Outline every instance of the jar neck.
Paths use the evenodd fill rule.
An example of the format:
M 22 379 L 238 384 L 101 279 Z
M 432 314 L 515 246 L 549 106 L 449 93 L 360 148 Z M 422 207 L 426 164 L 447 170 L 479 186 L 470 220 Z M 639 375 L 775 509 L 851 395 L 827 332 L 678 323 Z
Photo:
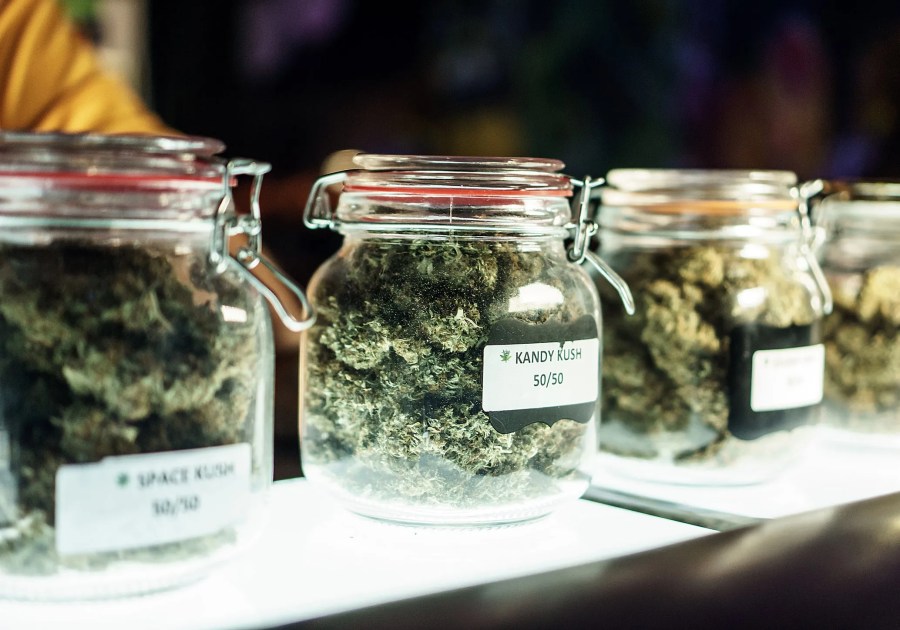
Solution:
M 566 257 L 565 241 L 557 235 L 539 234 L 517 234 L 505 232 L 447 231 L 430 231 L 418 233 L 407 231 L 398 231 L 392 232 L 380 230 L 374 231 L 354 230 L 345 234 L 344 248 L 352 248 L 364 243 L 375 243 L 401 247 L 423 242 L 432 243 L 436 245 L 460 243 L 467 244 L 502 244 L 505 248 L 512 244 L 518 251 L 539 251 L 546 254 L 559 254 L 562 258 Z
M 829 209 L 829 217 L 816 224 L 823 236 L 819 252 L 824 264 L 829 268 L 864 269 L 885 264 L 900 265 L 900 204 L 893 210 L 899 214 L 895 216 L 870 211 L 859 212 L 860 208 L 846 208 L 848 212 L 842 213 L 843 208 L 836 207 Z
M 896 198 L 859 200 L 825 199 L 814 211 L 815 224 L 826 231 L 829 239 L 861 238 L 876 241 L 887 241 L 900 244 L 900 195 Z
M 602 230 L 677 240 L 759 240 L 788 241 L 803 236 L 809 223 L 802 216 L 796 174 L 785 171 L 758 171 L 682 169 L 617 169 L 609 172 L 607 179 L 609 186 L 601 191 L 602 201 L 598 222 Z
M 742 257 L 759 259 L 777 257 L 785 257 L 790 259 L 806 256 L 809 248 L 805 247 L 802 239 L 796 238 L 785 240 L 750 238 L 687 239 L 645 234 L 635 235 L 601 231 L 599 235 L 599 250 L 602 255 L 613 256 L 618 252 L 632 250 L 656 251 L 683 248 L 711 248 L 736 252 Z
M 76 226 L 80 224 L 98 225 L 106 221 L 124 228 L 132 225 L 140 229 L 149 224 L 186 223 L 212 223 L 222 196 L 222 187 L 209 189 L 139 190 L 124 191 L 118 190 L 32 188 L 24 187 L 16 189 L 0 189 L 0 225 L 28 223 Z
M 197 254 L 209 259 L 214 246 L 213 225 L 196 225 L 196 229 L 185 229 L 185 224 L 173 225 L 168 228 L 159 222 L 149 223 L 142 227 L 137 227 L 133 224 L 126 228 L 120 228 L 114 225 L 91 226 L 83 222 L 77 226 L 62 226 L 30 225 L 4 226 L 0 222 L 0 247 L 9 246 L 43 247 L 56 243 L 77 243 L 100 247 L 118 247 L 123 245 Z
M 896 265 L 900 264 L 898 249 L 900 242 L 900 183 L 896 182 L 859 180 L 854 182 L 827 182 L 825 197 L 812 205 L 812 215 L 814 223 L 823 236 L 823 243 L 820 254 L 826 267 L 836 269 L 864 269 L 885 264 Z
M 602 206 L 598 214 L 601 236 L 615 234 L 638 241 L 678 241 L 691 242 L 712 240 L 717 241 L 753 241 L 779 243 L 799 242 L 804 239 L 803 225 L 796 205 L 786 205 L 782 202 L 779 208 L 727 205 L 725 211 L 712 212 L 702 206 L 694 211 L 690 205 L 680 205 L 676 211 L 667 211 L 658 207 L 630 206 Z
M 423 238 L 429 235 L 459 238 L 546 237 L 561 239 L 569 232 L 571 211 L 567 198 L 560 197 L 497 195 L 483 196 L 467 194 L 463 191 L 452 195 L 392 194 L 371 194 L 344 192 L 335 213 L 335 226 L 342 233 L 364 232 L 368 233 L 383 232 L 396 235 L 408 234 L 415 238 Z

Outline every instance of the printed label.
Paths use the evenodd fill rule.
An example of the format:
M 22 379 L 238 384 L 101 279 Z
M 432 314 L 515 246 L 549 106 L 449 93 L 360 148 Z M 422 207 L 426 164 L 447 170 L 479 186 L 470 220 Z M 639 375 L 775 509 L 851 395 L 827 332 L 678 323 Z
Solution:
M 241 444 L 162 453 L 108 457 L 95 464 L 64 465 L 58 469 L 56 477 L 56 547 L 59 554 L 75 554 L 128 549 L 174 542 L 217 532 L 242 518 L 249 504 L 251 456 L 250 444 Z
M 587 423 L 594 415 L 599 390 L 600 344 L 594 319 L 587 316 L 571 324 L 551 324 L 535 325 L 513 320 L 505 320 L 495 325 L 483 354 L 482 408 L 488 414 L 495 429 L 502 433 L 510 433 L 536 421 L 551 425 L 562 418 Z
M 824 366 L 824 345 L 818 344 L 804 347 L 757 351 L 753 354 L 751 396 L 751 409 L 756 412 L 798 408 L 818 404 L 823 398 Z
M 731 332 L 727 385 L 729 403 L 728 429 L 736 438 L 748 440 L 757 439 L 777 431 L 791 430 L 814 422 L 822 394 L 824 367 L 824 351 L 818 343 L 821 338 L 818 324 L 782 327 L 750 323 L 736 328 Z

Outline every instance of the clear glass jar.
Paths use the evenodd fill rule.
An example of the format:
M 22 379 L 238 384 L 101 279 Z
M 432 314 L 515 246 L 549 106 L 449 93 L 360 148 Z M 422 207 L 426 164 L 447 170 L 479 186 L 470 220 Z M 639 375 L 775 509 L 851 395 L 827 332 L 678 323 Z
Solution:
M 225 162 L 213 156 L 224 148 L 217 140 L 196 138 L 0 133 L 0 460 L 0 598 L 69 599 L 108 597 L 161 589 L 197 579 L 238 550 L 259 526 L 272 473 L 273 342 L 269 317 L 255 279 L 246 269 L 259 261 L 258 185 L 268 166 L 245 161 Z M 253 215 L 236 216 L 230 189 L 237 174 L 255 175 Z M 251 241 L 234 258 L 227 253 L 228 235 L 247 231 Z
M 855 181 L 851 182 L 825 182 L 822 200 L 812 206 L 814 223 L 824 234 L 824 244 L 818 251 L 823 269 L 834 297 L 834 312 L 825 318 L 823 335 L 826 351 L 825 410 L 823 422 L 826 432 L 840 439 L 882 446 L 900 447 L 900 182 Z
M 824 350 L 820 342 L 820 321 L 830 299 L 810 248 L 810 231 L 792 173 L 775 171 L 623 170 L 610 171 L 599 214 L 599 247 L 605 259 L 629 284 L 635 296 L 636 315 L 628 317 L 613 305 L 604 309 L 604 363 L 600 443 L 604 463 L 611 472 L 661 482 L 692 484 L 746 484 L 769 479 L 793 460 L 812 435 L 808 426 L 816 420 L 822 394 Z
M 588 274 L 568 257 L 563 238 L 588 224 L 573 220 L 567 197 L 572 196 L 572 180 L 558 173 L 560 161 L 522 158 L 464 158 L 364 155 L 354 158 L 359 170 L 321 180 L 308 205 L 307 226 L 335 228 L 346 237 L 342 249 L 316 272 L 309 285 L 309 297 L 319 316 L 303 342 L 301 445 L 303 471 L 310 481 L 327 489 L 354 512 L 379 519 L 433 525 L 482 525 L 534 519 L 581 495 L 589 484 L 589 461 L 594 451 L 600 353 L 598 296 Z M 332 215 L 321 187 L 340 180 L 344 182 L 338 206 Z

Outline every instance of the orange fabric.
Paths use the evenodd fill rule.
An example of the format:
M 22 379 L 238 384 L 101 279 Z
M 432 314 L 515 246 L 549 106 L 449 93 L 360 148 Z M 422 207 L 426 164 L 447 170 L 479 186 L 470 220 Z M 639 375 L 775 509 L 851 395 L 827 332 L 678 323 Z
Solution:
M 101 69 L 91 44 L 82 37 L 68 20 L 54 0 L 0 0 L 0 129 L 13 130 L 77 132 L 173 134 L 171 130 L 146 108 L 137 96 L 124 84 Z

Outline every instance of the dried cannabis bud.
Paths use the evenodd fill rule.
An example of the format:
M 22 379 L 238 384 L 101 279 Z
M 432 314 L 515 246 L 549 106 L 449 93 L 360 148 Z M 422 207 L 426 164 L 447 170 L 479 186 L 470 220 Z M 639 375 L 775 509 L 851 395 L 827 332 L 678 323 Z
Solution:
M 825 319 L 824 334 L 826 353 L 826 373 L 825 390 L 827 399 L 838 408 L 830 419 L 860 430 L 881 431 L 895 431 L 900 429 L 900 267 L 884 266 L 871 269 L 862 276 L 852 276 L 850 280 L 861 281 L 861 285 L 854 286 L 847 279 L 831 278 L 835 311 Z
M 250 442 L 254 427 L 255 374 L 260 356 L 257 322 L 260 315 L 253 299 L 229 273 L 218 275 L 207 271 L 205 259 L 132 246 L 108 246 L 59 241 L 41 247 L 5 245 L 0 248 L 0 432 L 8 440 L 8 472 L 0 481 L 14 484 L 15 515 L 0 512 L 0 568 L 16 572 L 49 572 L 66 559 L 56 558 L 54 542 L 55 475 L 60 465 L 95 462 L 107 456 L 156 452 Z M 174 553 L 189 555 L 210 544 L 201 540 L 164 546 Z M 94 565 L 117 557 L 111 552 L 77 561 Z M 223 307 L 244 312 L 241 317 L 225 319 Z M 150 552 L 139 550 L 122 553 L 132 560 Z M 158 559 L 162 547 L 153 549 Z
M 612 299 L 604 301 L 604 361 L 602 399 L 601 448 L 625 456 L 677 460 L 710 458 L 740 426 L 752 435 L 766 429 L 752 426 L 756 420 L 746 418 L 735 399 L 748 396 L 749 378 L 735 377 L 747 362 L 734 346 L 749 336 L 754 339 L 794 335 L 798 346 L 811 344 L 809 326 L 818 320 L 807 289 L 777 256 L 746 258 L 733 248 L 699 245 L 648 251 L 624 251 L 609 260 L 629 284 L 636 299 L 636 315 L 627 317 Z
M 482 407 L 483 352 L 493 323 L 511 317 L 532 324 L 573 321 L 593 311 L 590 302 L 582 299 L 586 281 L 562 258 L 542 250 L 522 251 L 514 242 L 495 240 L 448 240 L 369 239 L 353 242 L 323 270 L 310 288 L 320 316 L 307 339 L 303 467 L 328 475 L 354 496 L 417 505 L 475 507 L 555 494 L 561 481 L 583 478 L 578 471 L 590 427 L 565 418 L 550 426 L 538 422 L 504 435 L 494 429 Z M 528 309 L 510 313 L 510 301 L 524 285 L 541 284 L 557 289 L 566 300 L 537 304 Z

